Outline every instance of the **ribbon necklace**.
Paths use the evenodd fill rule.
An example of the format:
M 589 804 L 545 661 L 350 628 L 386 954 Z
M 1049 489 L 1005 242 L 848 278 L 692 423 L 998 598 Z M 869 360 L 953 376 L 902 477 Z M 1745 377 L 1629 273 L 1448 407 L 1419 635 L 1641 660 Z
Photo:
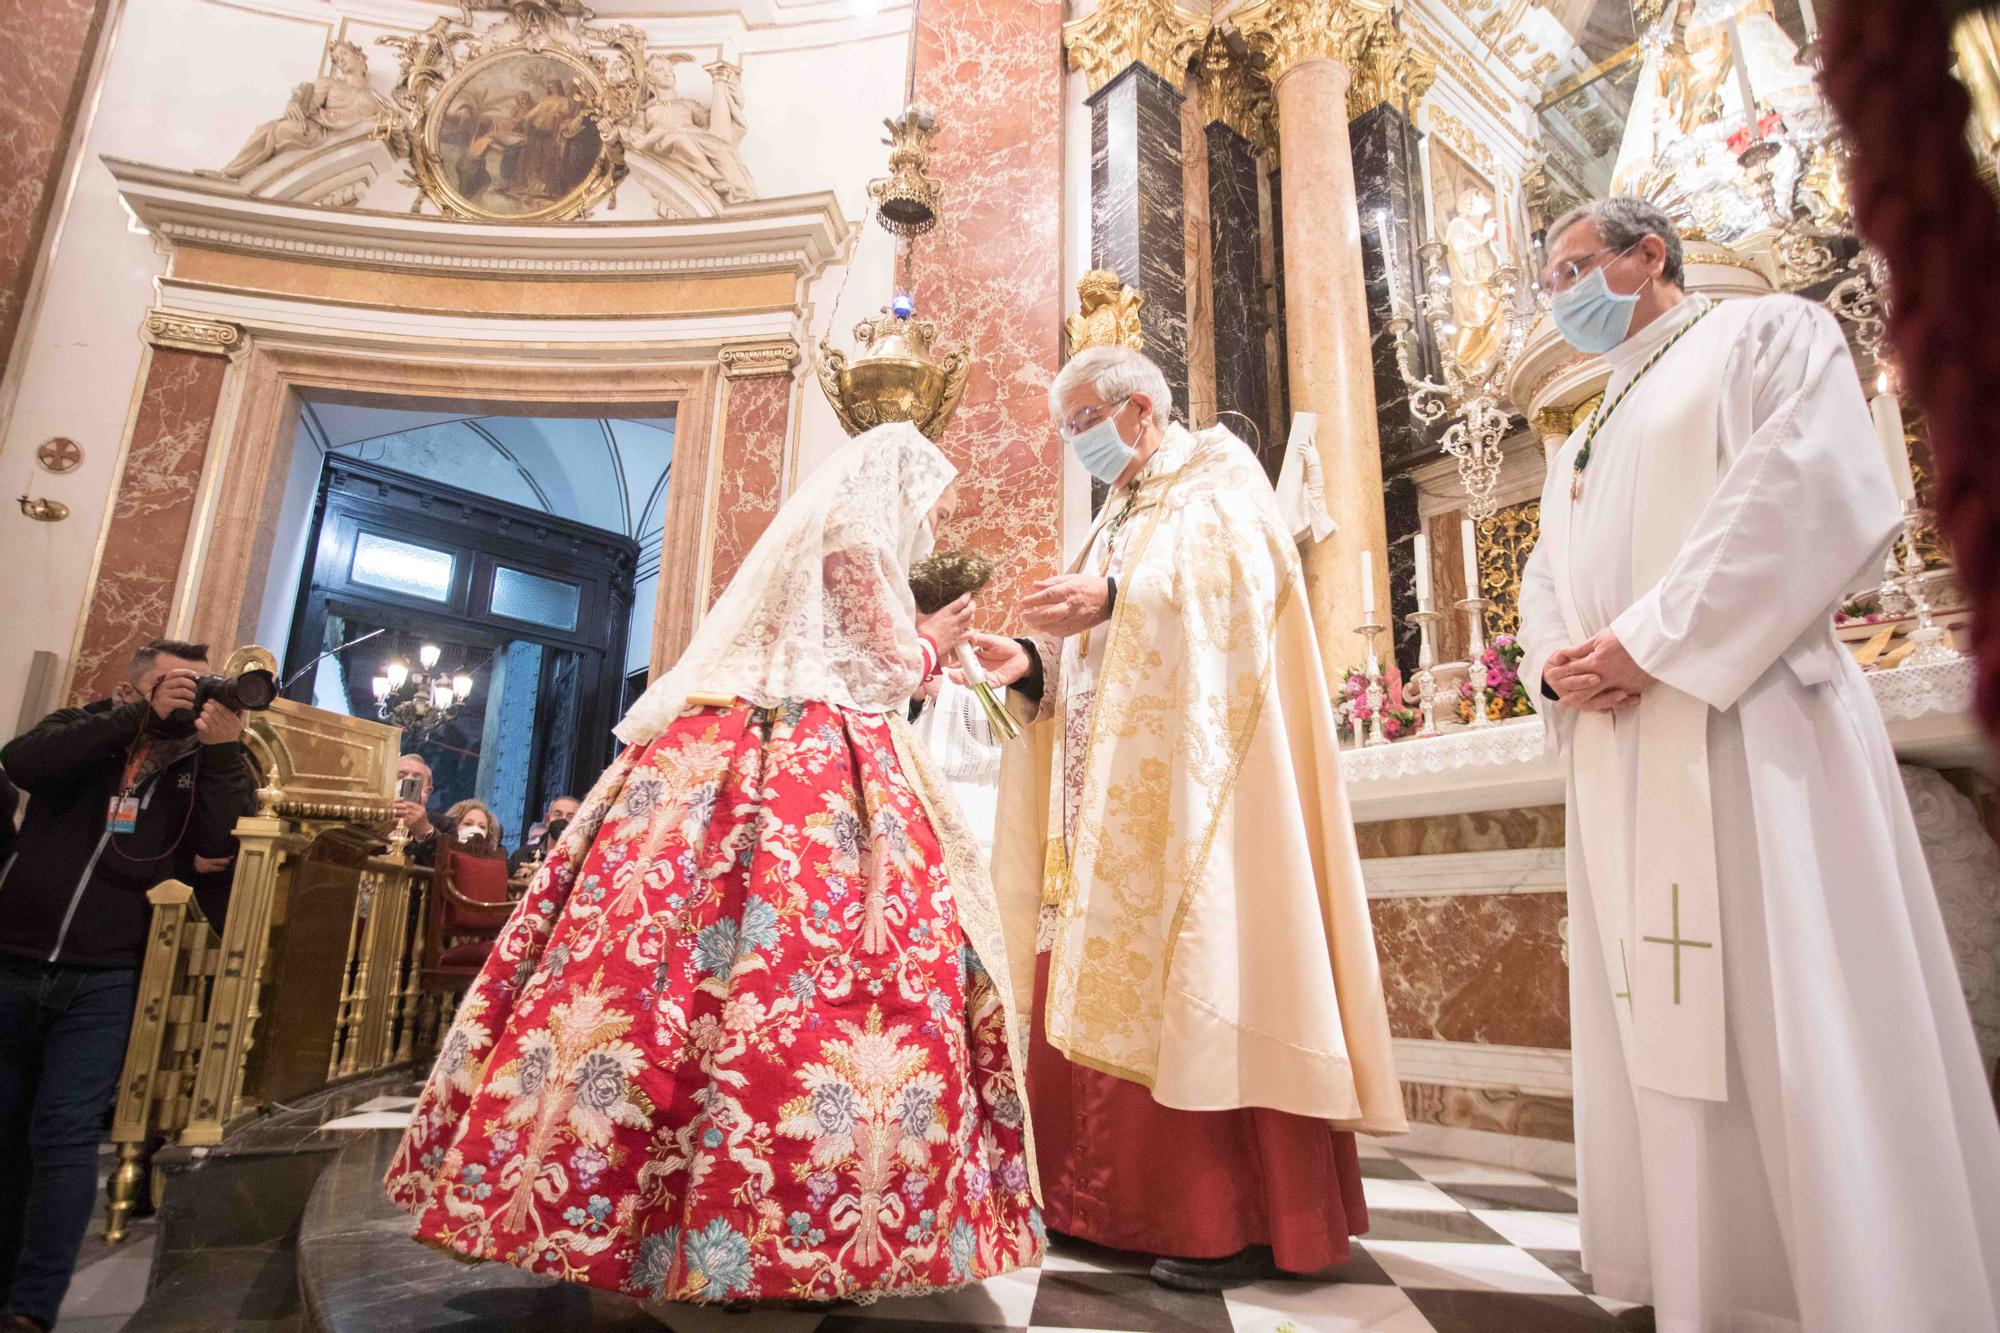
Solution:
M 1573 505 L 1581 500 L 1584 473 L 1591 459 L 1594 440 L 1615 411 L 1638 384 L 1666 355 L 1673 347 L 1717 307 L 1711 305 L 1699 313 L 1651 355 L 1617 396 L 1607 403 L 1602 403 L 1593 414 L 1582 444 L 1574 458 L 1570 494 Z

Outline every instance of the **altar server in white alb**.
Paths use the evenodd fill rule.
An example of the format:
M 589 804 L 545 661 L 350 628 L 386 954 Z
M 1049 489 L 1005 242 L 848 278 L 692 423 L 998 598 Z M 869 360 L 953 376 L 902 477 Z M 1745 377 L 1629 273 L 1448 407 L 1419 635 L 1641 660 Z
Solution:
M 1786 296 L 1713 303 L 1682 291 L 1682 245 L 1666 215 L 1645 202 L 1617 199 L 1584 207 L 1550 228 L 1548 281 L 1558 330 L 1580 350 L 1603 354 L 1613 373 L 1602 403 L 1553 460 L 1521 597 L 1524 680 L 1570 760 L 1567 842 L 1582 1258 L 1601 1295 L 1655 1305 L 1661 1333 L 1921 1333 L 2000 1329 L 2000 1138 L 1945 933 L 1886 732 L 1867 682 L 1831 632 L 1831 604 L 1878 567 L 1900 511 L 1840 327 L 1822 308 Z

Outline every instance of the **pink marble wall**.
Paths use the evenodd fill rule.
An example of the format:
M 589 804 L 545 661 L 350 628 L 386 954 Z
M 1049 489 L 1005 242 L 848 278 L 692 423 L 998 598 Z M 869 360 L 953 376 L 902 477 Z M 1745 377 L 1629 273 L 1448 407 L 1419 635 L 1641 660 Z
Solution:
M 1392 1032 L 1397 1037 L 1555 1048 L 1568 1048 L 1567 970 L 1562 960 L 1561 923 L 1567 909 L 1562 893 L 1507 894 L 1379 898 L 1370 902 Z
M 790 375 L 763 375 L 729 379 L 718 435 L 720 470 L 715 517 L 715 546 L 708 592 L 708 605 L 719 596 L 769 522 L 780 502 L 792 383 Z
M 0 118 L 0 367 L 4 367 L 12 351 L 34 265 L 57 192 L 64 155 L 84 93 L 91 58 L 109 0 L 0 0 L 0 83 L 7 91 L 7 114 Z
M 994 558 L 999 570 L 979 621 L 996 628 L 1010 625 L 1013 607 L 1033 579 L 1054 572 L 1060 560 L 1061 446 L 1047 419 L 1045 391 L 1059 364 L 1063 309 L 1061 228 L 1063 93 L 1060 0 L 931 0 L 921 8 L 915 98 L 940 116 L 931 170 L 946 190 L 938 227 L 913 243 L 908 280 L 920 314 L 937 319 L 945 336 L 969 343 L 975 360 L 966 394 L 941 443 L 962 474 L 960 513 L 940 543 L 974 548 Z
M 96 581 L 91 593 L 72 683 L 71 700 L 78 704 L 105 697 L 125 672 L 131 650 L 163 634 L 190 527 L 195 498 L 227 364 L 223 357 L 155 347 L 125 463 L 117 487 Z M 224 655 L 237 645 L 212 644 L 213 652 Z

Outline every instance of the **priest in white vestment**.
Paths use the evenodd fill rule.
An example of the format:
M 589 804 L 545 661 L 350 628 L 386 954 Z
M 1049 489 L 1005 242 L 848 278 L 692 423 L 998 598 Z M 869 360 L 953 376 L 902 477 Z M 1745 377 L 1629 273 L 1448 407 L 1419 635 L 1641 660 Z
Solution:
M 2000 1131 L 1892 750 L 1870 689 L 1831 631 L 1830 606 L 1872 575 L 1898 526 L 1899 507 L 1840 327 L 1823 309 L 1788 296 L 1715 303 L 1681 290 L 1681 244 L 1665 214 L 1638 199 L 1617 199 L 1581 208 L 1549 230 L 1556 326 L 1580 350 L 1603 353 L 1613 372 L 1603 403 L 1550 463 L 1538 545 L 1525 569 L 1521 597 L 1522 678 L 1570 760 L 1567 840 L 1582 1261 L 1603 1296 L 1654 1304 L 1661 1333 L 1963 1333 L 2000 1328 Z
M 1336 728 L 1292 534 L 1256 456 L 1224 428 L 1192 433 L 1168 419 L 1168 387 L 1159 369 L 1136 351 L 1102 346 L 1072 358 L 1049 391 L 1058 426 L 1083 466 L 1112 489 L 1075 565 L 1024 601 L 1031 639 L 973 638 L 984 665 L 1030 729 L 1003 759 L 994 871 L 1024 991 L 1036 997 L 1028 1074 L 1047 1224 L 1052 1231 L 1155 1256 L 1154 1279 L 1180 1289 L 1218 1289 L 1283 1272 L 1312 1273 L 1343 1262 L 1367 1221 L 1353 1131 L 1401 1132 L 1406 1126 L 1356 845 L 1338 764 Z

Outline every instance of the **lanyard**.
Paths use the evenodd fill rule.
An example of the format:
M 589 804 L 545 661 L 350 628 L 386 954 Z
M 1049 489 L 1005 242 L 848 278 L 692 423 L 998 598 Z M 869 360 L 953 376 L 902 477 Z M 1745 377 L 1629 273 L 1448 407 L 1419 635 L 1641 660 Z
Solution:
M 122 793 L 129 795 L 134 791 L 137 776 L 151 747 L 150 738 L 141 738 L 134 746 L 124 767 L 120 789 Z

